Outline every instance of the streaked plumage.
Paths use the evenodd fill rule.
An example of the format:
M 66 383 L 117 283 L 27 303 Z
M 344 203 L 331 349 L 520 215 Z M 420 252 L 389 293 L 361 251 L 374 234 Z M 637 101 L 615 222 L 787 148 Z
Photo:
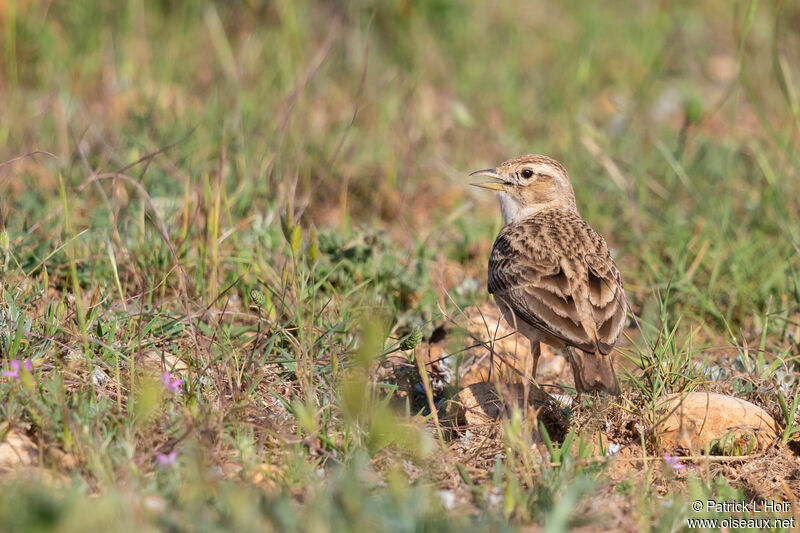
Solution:
M 544 156 L 523 156 L 478 173 L 495 178 L 498 182 L 479 185 L 497 191 L 506 224 L 497 237 L 489 261 L 488 289 L 508 321 L 531 340 L 535 368 L 539 353 L 539 342 L 568 348 L 577 388 L 580 392 L 603 389 L 616 394 L 618 387 L 609 355 L 619 338 L 626 316 L 621 280 L 605 242 L 578 214 L 571 185 L 565 170 L 558 162 Z

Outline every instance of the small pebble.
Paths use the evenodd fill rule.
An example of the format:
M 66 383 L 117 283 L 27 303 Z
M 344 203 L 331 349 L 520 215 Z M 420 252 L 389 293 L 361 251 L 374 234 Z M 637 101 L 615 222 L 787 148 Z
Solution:
M 451 510 L 455 507 L 456 501 L 456 495 L 454 492 L 447 490 L 439 490 L 438 493 L 442 506 L 447 510 Z
M 92 377 L 91 377 L 93 385 L 97 386 L 107 384 L 110 378 L 98 367 L 95 367 L 92 372 Z
M 608 446 L 606 452 L 606 456 L 610 457 L 613 456 L 617 455 L 621 449 L 621 445 L 620 444 L 611 442 Z

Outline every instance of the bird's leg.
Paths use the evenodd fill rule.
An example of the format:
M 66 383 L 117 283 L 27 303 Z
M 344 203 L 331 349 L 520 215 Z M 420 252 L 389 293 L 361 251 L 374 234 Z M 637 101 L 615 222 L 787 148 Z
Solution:
M 527 417 L 530 386 L 531 380 L 535 383 L 536 370 L 538 363 L 538 359 L 541 353 L 539 341 L 531 340 L 531 345 L 530 356 L 525 359 L 523 391 L 523 412 Z
M 534 382 L 538 388 L 539 384 L 536 380 L 536 376 L 538 364 L 538 360 L 541 354 L 541 344 L 537 341 L 531 341 L 531 354 L 533 361 L 533 365 L 531 377 L 533 378 Z

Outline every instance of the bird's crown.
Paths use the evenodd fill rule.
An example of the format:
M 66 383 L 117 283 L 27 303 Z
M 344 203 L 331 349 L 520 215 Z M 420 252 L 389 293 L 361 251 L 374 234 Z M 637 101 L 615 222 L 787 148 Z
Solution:
M 547 156 L 535 154 L 529 154 L 507 160 L 496 167 L 496 173 L 507 177 L 520 184 L 535 177 L 557 178 L 568 179 L 568 175 L 566 169 L 557 161 Z

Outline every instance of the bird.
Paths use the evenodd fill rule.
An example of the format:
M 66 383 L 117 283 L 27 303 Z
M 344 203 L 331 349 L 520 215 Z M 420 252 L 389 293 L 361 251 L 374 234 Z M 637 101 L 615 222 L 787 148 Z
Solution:
M 604 391 L 618 396 L 620 390 L 610 354 L 621 334 L 627 315 L 622 280 L 605 241 L 579 214 L 572 185 L 564 165 L 548 156 L 529 154 L 508 160 L 495 167 L 472 172 L 469 176 L 483 176 L 491 179 L 470 185 L 494 191 L 499 200 L 504 225 L 495 239 L 488 263 L 488 290 L 508 323 L 531 341 L 534 380 L 541 350 L 540 342 L 566 351 L 573 373 L 576 393 Z

